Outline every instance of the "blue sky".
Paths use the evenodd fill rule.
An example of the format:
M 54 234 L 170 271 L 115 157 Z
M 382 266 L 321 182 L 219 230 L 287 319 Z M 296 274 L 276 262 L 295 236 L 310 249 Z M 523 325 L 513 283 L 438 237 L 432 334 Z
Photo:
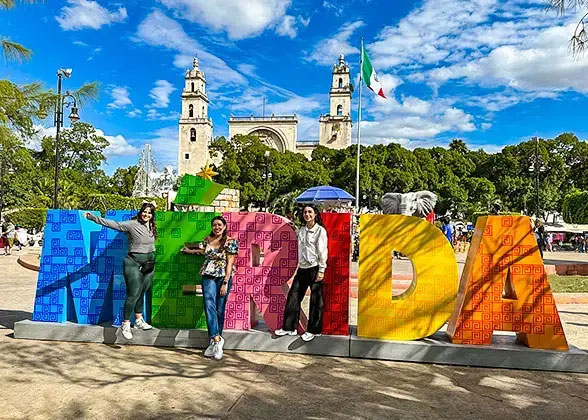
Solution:
M 568 130 L 586 139 L 585 111 L 588 105 L 588 57 L 575 59 L 568 53 L 568 42 L 579 15 L 560 16 L 545 12 L 543 0 L 427 0 L 423 1 L 347 0 L 204 0 L 114 1 L 66 0 L 34 4 L 18 3 L 14 9 L 0 11 L 0 35 L 21 43 L 35 51 L 32 60 L 21 64 L 0 62 L 0 76 L 22 84 L 40 80 L 48 88 L 55 88 L 57 68 L 70 66 L 74 71 L 64 86 L 73 89 L 88 81 L 99 81 L 101 89 L 100 100 L 81 110 L 82 120 L 92 123 L 111 143 L 105 170 L 110 174 L 118 167 L 136 164 L 139 150 L 147 141 L 153 145 L 159 165 L 177 165 L 177 124 L 184 73 L 196 54 L 206 75 L 215 136 L 228 134 L 228 115 L 260 114 L 264 95 L 267 99 L 266 113 L 299 115 L 299 140 L 318 140 L 318 116 L 327 112 L 331 68 L 340 53 L 344 53 L 356 81 L 362 36 L 389 100 L 380 99 L 364 89 L 363 102 L 362 144 L 397 142 L 409 148 L 446 145 L 454 138 L 463 138 L 470 147 L 493 151 L 536 135 L 549 138 Z M 51 133 L 51 120 L 40 122 L 40 133 Z M 353 99 L 353 118 L 356 122 L 357 89 Z

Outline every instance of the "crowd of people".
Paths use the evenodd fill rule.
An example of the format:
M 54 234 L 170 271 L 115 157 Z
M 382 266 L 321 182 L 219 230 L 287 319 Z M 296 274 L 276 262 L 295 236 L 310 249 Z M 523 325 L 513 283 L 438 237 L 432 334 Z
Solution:
M 33 229 L 32 234 L 25 228 L 17 224 L 17 225 L 10 222 L 6 222 L 1 224 L 0 225 L 0 248 L 4 251 L 3 255 L 11 255 L 13 250 L 21 251 L 25 247 L 30 246 L 41 245 L 42 243 L 43 232 L 38 232 Z

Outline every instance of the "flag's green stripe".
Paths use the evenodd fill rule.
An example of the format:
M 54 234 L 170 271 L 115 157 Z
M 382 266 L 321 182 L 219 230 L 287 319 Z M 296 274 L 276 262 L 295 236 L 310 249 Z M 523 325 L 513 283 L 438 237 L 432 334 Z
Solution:
M 370 61 L 366 51 L 365 50 L 362 45 L 362 76 L 367 86 L 369 87 L 370 85 L 371 76 L 373 71 L 373 68 Z

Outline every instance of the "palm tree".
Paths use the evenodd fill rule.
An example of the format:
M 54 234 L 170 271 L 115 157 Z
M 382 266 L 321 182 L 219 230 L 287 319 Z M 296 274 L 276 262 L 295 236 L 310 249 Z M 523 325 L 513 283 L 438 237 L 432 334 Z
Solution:
M 50 110 L 54 108 L 58 99 L 56 94 L 51 90 L 45 91 L 40 83 L 34 83 L 18 86 L 7 80 L 2 80 L 0 84 L 0 99 L 2 103 L 0 107 L 0 124 L 8 123 L 14 128 L 24 134 L 31 134 L 32 126 L 32 119 L 45 119 L 49 114 Z M 22 62 L 31 58 L 33 52 L 22 45 L 5 38 L 0 37 L 0 46 L 4 60 Z M 86 83 L 71 93 L 75 97 L 79 107 L 83 107 L 89 101 L 98 99 L 98 82 Z M 15 0 L 0 0 L 0 9 L 8 9 L 15 6 Z M 34 3 L 36 0 L 22 0 L 28 3 Z
M 578 22 L 570 41 L 570 51 L 576 56 L 584 53 L 588 47 L 588 34 L 585 27 L 588 22 L 588 11 L 581 18 Z M 558 14 L 562 15 L 568 11 L 573 11 L 579 9 L 585 9 L 588 4 L 588 0 L 547 0 L 547 8 L 555 10 Z
M 5 60 L 10 61 L 16 61 L 21 62 L 30 59 L 32 51 L 22 45 L 3 37 L 0 40 L 0 45 L 2 50 L 2 54 Z M 0 8 L 8 9 L 15 6 L 14 0 L 0 0 Z M 31 3 L 35 0 L 29 0 L 27 2 Z

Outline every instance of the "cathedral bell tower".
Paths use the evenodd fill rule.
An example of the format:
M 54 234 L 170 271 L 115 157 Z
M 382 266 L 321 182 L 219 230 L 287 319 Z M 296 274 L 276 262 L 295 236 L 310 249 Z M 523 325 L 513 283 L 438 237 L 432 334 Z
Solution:
M 319 144 L 334 149 L 342 149 L 351 145 L 351 131 L 352 127 L 351 114 L 351 98 L 353 89 L 350 83 L 349 65 L 345 63 L 343 54 L 341 54 L 337 63 L 333 66 L 332 75 L 332 82 L 330 90 L 330 114 L 322 115 L 319 120 L 320 125 Z
M 206 82 L 204 74 L 199 68 L 198 59 L 194 58 L 192 69 L 186 71 L 185 78 L 185 85 L 181 94 L 182 102 L 182 110 L 179 122 L 179 139 L 178 172 L 180 176 L 187 173 L 193 175 L 201 171 L 208 161 L 208 146 L 212 139 L 212 130 L 213 126 L 212 121 L 208 116 L 208 107 L 209 101 L 205 91 L 206 87 Z

